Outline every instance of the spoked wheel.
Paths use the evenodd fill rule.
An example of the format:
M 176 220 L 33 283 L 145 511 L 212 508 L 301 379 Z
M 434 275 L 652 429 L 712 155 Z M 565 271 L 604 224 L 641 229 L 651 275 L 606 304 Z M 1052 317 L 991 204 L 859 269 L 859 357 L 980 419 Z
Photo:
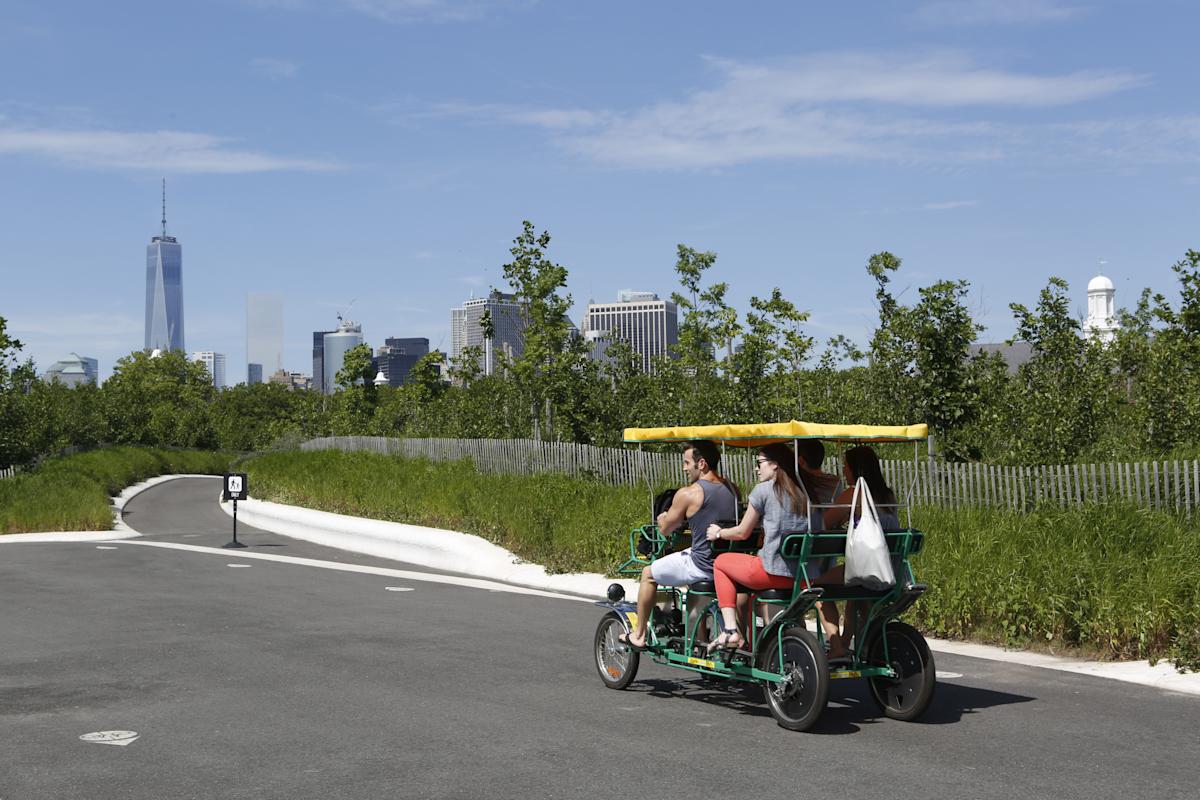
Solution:
M 870 677 L 869 682 L 872 698 L 887 717 L 903 721 L 913 721 L 926 710 L 933 698 L 936 680 L 936 671 L 932 654 L 923 636 L 911 626 L 903 622 L 893 621 L 886 625 L 886 655 L 884 647 L 885 635 L 875 634 L 866 647 L 869 663 L 890 666 L 897 674 L 898 678 Z
M 801 731 L 807 730 L 817 722 L 826 705 L 830 679 L 825 655 L 815 636 L 804 628 L 794 627 L 775 635 L 758 646 L 759 668 L 769 672 L 782 673 L 783 681 L 765 684 L 764 691 L 770 710 L 779 725 L 790 730 Z M 782 666 L 780 662 L 780 640 L 782 636 Z
M 640 654 L 618 640 L 618 636 L 627 630 L 624 620 L 615 613 L 608 613 L 601 620 L 595 633 L 594 646 L 596 665 L 600 676 L 605 685 L 613 689 L 624 689 L 634 680 L 640 661 Z

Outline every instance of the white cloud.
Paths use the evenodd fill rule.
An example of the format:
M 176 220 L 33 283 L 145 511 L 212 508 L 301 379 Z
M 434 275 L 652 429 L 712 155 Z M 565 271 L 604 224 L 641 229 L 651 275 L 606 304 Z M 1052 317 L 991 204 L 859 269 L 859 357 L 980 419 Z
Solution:
M 1147 76 L 1121 71 L 1079 71 L 1062 75 L 1036 75 L 980 66 L 961 53 L 895 57 L 839 52 L 786 60 L 751 63 L 708 58 L 716 77 L 714 86 L 634 110 L 540 109 L 494 104 L 442 103 L 416 111 L 410 103 L 377 107 L 402 122 L 453 116 L 496 124 L 523 124 L 543 129 L 562 148 L 597 162 L 632 168 L 716 168 L 761 160 L 830 158 L 935 163 L 965 163 L 998 159 L 1014 152 L 1036 149 L 1038 126 L 961 118 L 966 110 L 1054 107 L 1096 100 L 1146 84 Z
M 934 202 L 924 204 L 922 208 L 926 210 L 932 210 L 936 211 L 947 210 L 951 210 L 960 208 L 969 207 L 977 205 L 977 201 L 971 200 L 968 201 L 962 200 L 956 201 Z
M 40 315 L 33 317 L 14 315 L 8 320 L 9 332 L 18 337 L 22 336 L 55 342 L 68 341 L 73 342 L 73 346 L 81 346 L 79 342 L 93 342 L 98 339 L 103 340 L 133 336 L 141 337 L 144 332 L 144 321 L 125 314 L 80 312 L 61 315 Z
M 245 0 L 252 5 L 294 11 L 310 10 L 332 7 L 343 8 L 388 23 L 437 22 L 466 22 L 480 19 L 495 11 L 511 9 L 523 9 L 534 5 L 538 0 Z
M 916 19 L 925 25 L 960 27 L 997 24 L 1028 24 L 1058 22 L 1076 17 L 1085 12 L 1082 8 L 1063 5 L 1055 0 L 937 0 L 922 4 L 916 11 Z
M 208 134 L 174 131 L 130 132 L 100 130 L 69 130 L 38 128 L 0 127 L 0 156 L 31 156 L 83 168 L 147 170 L 172 173 L 250 173 L 276 171 L 324 171 L 338 169 L 339 165 L 329 161 L 283 157 L 234 147 L 231 139 Z
M 298 63 L 284 59 L 265 57 L 256 57 L 249 62 L 250 69 L 260 75 L 272 79 L 289 79 L 297 76 L 300 68 Z

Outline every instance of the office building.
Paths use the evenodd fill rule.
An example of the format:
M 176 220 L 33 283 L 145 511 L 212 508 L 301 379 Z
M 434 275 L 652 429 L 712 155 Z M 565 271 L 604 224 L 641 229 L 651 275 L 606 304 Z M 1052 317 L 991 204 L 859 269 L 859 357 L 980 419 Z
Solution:
M 163 186 L 163 210 L 161 235 L 155 236 L 147 247 L 146 274 L 145 331 L 144 347 L 148 351 L 185 350 L 182 275 L 182 256 L 181 247 L 176 238 L 167 235 L 165 204 L 165 180 Z
M 65 385 L 73 387 L 85 383 L 90 383 L 94 385 L 98 383 L 98 360 L 94 358 L 82 357 L 75 353 L 70 353 L 68 357 L 53 364 L 44 374 L 44 381 L 49 382 L 56 380 Z
M 247 363 L 247 384 L 258 384 L 263 382 L 263 365 L 258 363 Z
M 352 348 L 363 343 L 361 326 L 355 322 L 343 320 L 339 317 L 338 329 L 323 336 L 323 381 L 322 385 L 324 393 L 331 394 L 337 389 L 337 383 L 336 376 L 343 366 L 345 354 Z
M 226 388 L 226 358 L 225 354 L 208 351 L 198 351 L 192 353 L 191 359 L 205 364 L 215 388 Z
M 248 383 L 263 382 L 263 377 L 271 375 L 283 368 L 283 344 L 284 340 L 282 298 L 278 292 L 258 292 L 246 294 L 246 351 L 247 365 L 256 364 L 260 367 L 258 380 L 251 380 L 248 375 Z
M 594 346 L 600 339 L 610 342 L 623 341 L 630 345 L 640 359 L 642 369 L 647 372 L 653 371 L 653 359 L 670 354 L 669 348 L 678 343 L 678 329 L 677 306 L 672 302 L 659 299 L 656 293 L 634 292 L 626 290 L 619 293 L 617 303 L 589 303 L 583 323 L 583 335 L 593 344 L 593 352 L 604 352 Z
M 382 373 L 388 385 L 395 387 L 403 385 L 407 380 L 408 374 L 418 360 L 429 353 L 429 340 L 425 338 L 389 338 L 385 339 L 385 344 L 378 348 L 372 360 L 373 372 Z
M 313 331 L 313 344 L 312 353 L 313 357 L 312 388 L 316 391 L 322 393 L 326 393 L 324 385 L 324 336 L 335 331 Z
M 469 299 L 460 307 L 451 309 L 451 358 L 456 364 L 460 359 L 464 350 L 469 347 L 480 347 L 479 368 L 483 374 L 493 374 L 501 357 L 518 358 L 523 354 L 525 321 L 514 295 L 493 290 L 487 297 Z M 490 340 L 486 340 L 480 322 L 485 312 L 490 313 L 494 334 Z
M 311 377 L 302 373 L 295 372 L 291 372 L 281 369 L 272 374 L 268 380 L 271 383 L 281 384 L 291 390 L 307 390 L 312 388 L 313 382 Z

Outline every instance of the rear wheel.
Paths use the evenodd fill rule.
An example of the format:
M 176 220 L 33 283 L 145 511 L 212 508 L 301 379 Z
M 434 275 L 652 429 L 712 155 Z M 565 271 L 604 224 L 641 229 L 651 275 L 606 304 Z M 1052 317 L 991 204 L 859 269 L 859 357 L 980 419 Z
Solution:
M 640 654 L 618 640 L 618 636 L 628 630 L 626 623 L 617 613 L 610 612 L 602 618 L 597 628 L 594 639 L 594 649 L 596 665 L 600 676 L 605 685 L 613 689 L 625 689 L 635 677 L 640 661 Z
M 764 693 L 771 712 L 779 725 L 790 730 L 803 731 L 812 727 L 818 720 L 826 705 L 830 679 L 825 654 L 812 633 L 805 629 L 797 627 L 780 632 L 761 644 L 757 661 L 762 670 L 783 674 L 783 680 L 764 684 Z
M 872 698 L 887 717 L 903 721 L 914 721 L 927 709 L 933 697 L 936 681 L 936 670 L 932 654 L 923 636 L 913 627 L 903 622 L 891 621 L 885 627 L 886 634 L 875 634 L 868 643 L 866 649 L 869 663 L 890 666 L 897 674 L 896 678 L 870 678 L 869 682 Z M 884 645 L 886 635 L 886 655 Z

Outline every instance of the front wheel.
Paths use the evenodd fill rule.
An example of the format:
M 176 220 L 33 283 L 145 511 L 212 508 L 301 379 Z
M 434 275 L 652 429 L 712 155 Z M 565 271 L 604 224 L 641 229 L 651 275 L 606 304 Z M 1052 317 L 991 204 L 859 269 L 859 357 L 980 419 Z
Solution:
M 601 679 L 607 687 L 618 690 L 626 688 L 634 679 L 640 662 L 640 654 L 619 641 L 617 637 L 629 629 L 623 618 L 614 612 L 610 612 L 602 618 L 597 628 L 594 639 L 594 649 L 596 665 Z
M 830 679 L 825 655 L 814 634 L 803 628 L 795 627 L 778 633 L 760 644 L 757 658 L 760 669 L 784 675 L 781 681 L 765 683 L 764 691 L 770 710 L 779 725 L 790 730 L 805 731 L 815 724 L 826 706 Z
M 914 721 L 927 709 L 933 697 L 936 681 L 936 670 L 932 654 L 923 636 L 913 627 L 903 622 L 893 621 L 885 625 L 886 634 L 875 634 L 867 644 L 866 650 L 868 663 L 889 666 L 898 674 L 896 678 L 877 677 L 869 679 L 871 695 L 876 704 L 887 717 L 903 721 Z

